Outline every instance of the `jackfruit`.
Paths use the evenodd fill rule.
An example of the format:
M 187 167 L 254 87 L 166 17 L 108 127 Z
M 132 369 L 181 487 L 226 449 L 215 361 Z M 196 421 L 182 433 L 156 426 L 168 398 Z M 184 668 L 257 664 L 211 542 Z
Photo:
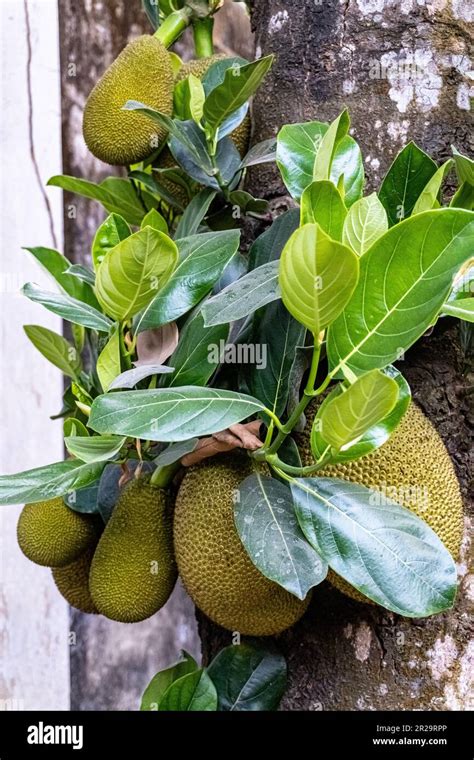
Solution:
M 89 575 L 91 563 L 95 552 L 95 546 L 92 546 L 77 559 L 70 564 L 63 567 L 52 569 L 52 573 L 55 584 L 63 598 L 73 607 L 83 612 L 91 614 L 97 613 L 97 609 L 92 599 L 89 588 Z
M 276 634 L 293 625 L 302 615 L 309 604 L 310 594 L 302 601 L 262 575 L 252 563 L 241 542 L 234 524 L 233 511 L 233 497 L 239 485 L 253 470 L 251 460 L 244 454 L 232 454 L 210 459 L 189 469 L 182 482 L 176 500 L 174 527 L 174 543 L 179 573 L 188 592 L 195 603 L 211 620 L 227 629 L 246 635 L 264 636 Z
M 412 402 L 397 428 L 385 444 L 371 454 L 356 460 L 326 467 L 317 473 L 322 476 L 335 477 L 354 482 L 379 490 L 386 496 L 412 511 L 435 531 L 455 560 L 459 557 L 463 528 L 463 504 L 459 486 L 452 461 L 439 435 L 421 409 Z M 304 432 L 294 436 L 299 447 L 303 465 L 314 464 L 309 441 L 310 432 L 316 409 L 314 402 L 307 415 L 308 424 Z M 371 602 L 343 579 L 330 570 L 328 580 L 343 593 L 358 601 Z
M 74 511 L 65 505 L 61 496 L 47 501 L 34 503 L 25 505 L 20 515 L 17 528 L 18 543 L 22 551 L 29 559 L 37 564 L 50 567 L 62 567 L 76 560 L 97 538 L 102 521 L 96 517 Z
M 142 114 L 122 109 L 127 100 L 139 101 L 167 115 L 172 116 L 174 75 L 170 56 L 163 44 L 156 37 L 145 35 L 139 37 L 127 45 L 93 88 L 86 103 L 83 118 L 83 134 L 87 146 L 96 157 L 109 164 L 126 165 L 140 162 L 162 145 L 166 137 L 166 130 Z
M 171 499 L 165 490 L 151 484 L 149 476 L 144 476 L 128 484 L 122 491 L 116 506 L 98 544 L 91 566 L 89 585 L 92 598 L 99 612 L 112 620 L 129 623 L 141 621 L 151 616 L 165 604 L 173 589 L 177 575 L 173 553 Z

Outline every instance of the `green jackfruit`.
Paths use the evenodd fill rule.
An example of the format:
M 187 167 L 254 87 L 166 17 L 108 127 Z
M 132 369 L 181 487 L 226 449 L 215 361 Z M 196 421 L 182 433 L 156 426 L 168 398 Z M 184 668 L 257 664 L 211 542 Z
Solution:
M 52 569 L 52 573 L 54 581 L 60 593 L 67 602 L 73 607 L 83 612 L 91 614 L 97 613 L 97 609 L 92 599 L 89 588 L 89 575 L 91 563 L 95 552 L 95 546 L 92 546 L 76 560 L 67 566 Z
M 233 514 L 233 496 L 240 483 L 253 472 L 251 460 L 245 455 L 233 454 L 210 459 L 189 469 L 182 482 L 176 500 L 174 531 L 175 552 L 180 575 L 187 590 L 196 605 L 212 620 L 225 628 L 246 635 L 264 636 L 278 633 L 293 625 L 302 615 L 309 603 L 310 593 L 303 602 L 262 575 L 248 557 L 235 528 Z
M 99 612 L 109 618 L 121 622 L 138 622 L 151 616 L 165 604 L 171 593 L 175 584 L 177 573 L 173 554 L 172 537 L 171 499 L 164 490 L 151 484 L 149 477 L 142 477 L 131 482 L 124 488 L 96 549 L 91 567 L 89 585 L 92 598 Z
M 127 100 L 139 101 L 167 115 L 172 116 L 174 75 L 169 53 L 156 37 L 144 35 L 129 43 L 107 70 L 91 91 L 85 107 L 83 119 L 83 134 L 87 146 L 96 157 L 109 164 L 127 165 L 142 161 L 164 143 L 166 131 L 143 114 L 122 110 Z
M 413 512 L 427 523 L 437 534 L 455 560 L 459 557 L 463 528 L 463 505 L 459 485 L 452 461 L 438 433 L 417 405 L 412 403 L 391 437 L 385 444 L 371 454 L 356 460 L 326 467 L 318 473 L 322 476 L 335 477 L 354 482 L 376 489 Z M 307 426 L 304 433 L 295 436 L 304 465 L 314 464 L 309 441 L 310 431 L 317 407 L 313 405 L 309 409 Z M 328 580 L 342 592 L 359 601 L 370 601 L 344 580 L 330 570 Z
M 22 551 L 29 559 L 37 564 L 50 567 L 62 567 L 74 561 L 97 539 L 102 521 L 97 517 L 76 512 L 65 505 L 61 496 L 51 500 L 25 505 L 20 515 L 17 528 L 18 543 Z

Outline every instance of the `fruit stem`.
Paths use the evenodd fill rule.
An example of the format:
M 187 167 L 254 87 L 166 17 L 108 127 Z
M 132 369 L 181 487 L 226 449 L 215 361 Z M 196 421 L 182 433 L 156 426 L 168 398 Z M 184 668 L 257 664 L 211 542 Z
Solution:
M 214 19 L 210 17 L 199 19 L 195 19 L 193 22 L 193 34 L 195 50 L 197 58 L 205 58 L 210 57 L 214 54 L 213 33 Z
M 154 35 L 158 39 L 162 42 L 165 47 L 168 48 L 179 38 L 185 29 L 189 26 L 191 20 L 192 10 L 186 6 L 185 7 L 168 15 L 166 18 L 157 30 Z
M 151 476 L 150 483 L 155 486 L 163 488 L 167 487 L 176 473 L 179 469 L 181 465 L 179 460 L 171 464 L 157 467 Z

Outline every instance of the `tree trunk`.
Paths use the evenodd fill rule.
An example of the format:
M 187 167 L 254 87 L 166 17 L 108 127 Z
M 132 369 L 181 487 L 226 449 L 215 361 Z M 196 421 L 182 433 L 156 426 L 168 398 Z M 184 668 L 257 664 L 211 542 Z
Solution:
M 363 150 L 369 189 L 378 186 L 393 157 L 412 138 L 438 160 L 448 155 L 450 143 L 469 151 L 468 107 L 467 12 L 459 2 L 417 4 L 414 0 L 403 0 L 402 5 L 382 0 L 348 0 L 344 2 L 293 0 L 290 12 L 280 0 L 260 0 L 254 3 L 253 20 L 258 54 L 276 53 L 275 64 L 253 105 L 254 142 L 275 135 L 282 124 L 314 119 L 329 122 L 346 106 L 350 109 L 354 135 Z M 469 709 L 469 678 L 474 652 L 469 627 L 468 537 L 458 569 L 462 582 L 454 611 L 423 620 L 404 619 L 378 607 L 349 600 L 325 582 L 315 589 L 310 609 L 300 623 L 277 639 L 289 663 L 290 684 L 281 709 L 326 710 L 438 710 Z M 460 345 L 458 323 L 445 319 L 433 335 L 423 338 L 407 355 L 400 367 L 410 384 L 414 397 L 439 431 L 454 461 L 468 509 L 469 427 L 474 411 L 468 406 L 466 360 Z M 275 165 L 266 165 L 252 171 L 247 188 L 257 196 L 275 199 L 285 195 Z M 204 656 L 208 661 L 221 647 L 231 642 L 231 635 L 199 615 Z

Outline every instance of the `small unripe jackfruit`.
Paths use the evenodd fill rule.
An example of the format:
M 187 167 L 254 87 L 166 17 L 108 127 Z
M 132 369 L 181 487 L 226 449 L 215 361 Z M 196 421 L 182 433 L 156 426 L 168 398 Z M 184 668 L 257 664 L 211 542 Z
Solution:
M 131 482 L 124 488 L 96 549 L 91 567 L 89 585 L 92 598 L 99 612 L 112 620 L 129 623 L 141 621 L 151 616 L 165 604 L 171 593 L 175 584 L 177 573 L 173 554 L 171 500 L 166 491 L 150 483 L 149 477 L 142 477 Z
M 98 613 L 91 596 L 89 588 L 89 575 L 91 563 L 95 552 L 95 546 L 92 546 L 77 559 L 70 564 L 63 567 L 52 569 L 53 578 L 60 593 L 67 602 L 73 607 L 83 612 L 91 614 Z
M 99 159 L 109 164 L 126 165 L 142 161 L 162 145 L 166 135 L 165 130 L 146 116 L 137 112 L 122 110 L 128 100 L 139 101 L 167 115 L 172 116 L 174 75 L 169 53 L 164 46 L 156 37 L 144 35 L 129 43 L 107 70 L 91 91 L 84 110 L 83 123 L 84 139 L 91 152 Z
M 246 455 L 232 454 L 210 459 L 190 469 L 184 477 L 176 499 L 174 534 L 176 558 L 180 575 L 187 590 L 196 605 L 212 620 L 225 628 L 246 635 L 264 636 L 278 633 L 293 625 L 302 615 L 309 603 L 310 593 L 302 602 L 277 584 L 263 576 L 250 560 L 238 536 L 233 517 L 233 497 L 240 483 L 253 471 L 251 462 Z
M 383 496 L 397 502 L 410 510 L 429 525 L 439 537 L 456 561 L 459 556 L 463 527 L 463 505 L 459 485 L 452 461 L 439 435 L 428 419 L 415 404 L 411 403 L 406 413 L 388 441 L 373 453 L 356 460 L 326 467 L 316 474 L 323 476 L 339 478 L 364 485 L 382 492 Z M 304 433 L 296 436 L 303 464 L 308 465 L 314 463 L 309 442 L 310 431 L 316 408 L 314 404 L 307 417 L 308 423 Z M 370 601 L 343 579 L 330 570 L 328 580 L 342 592 L 359 601 Z
M 37 564 L 50 567 L 62 567 L 74 561 L 97 539 L 102 521 L 96 517 L 74 511 L 65 505 L 61 496 L 50 500 L 25 505 L 20 515 L 17 528 L 18 543 L 22 551 L 29 559 Z

